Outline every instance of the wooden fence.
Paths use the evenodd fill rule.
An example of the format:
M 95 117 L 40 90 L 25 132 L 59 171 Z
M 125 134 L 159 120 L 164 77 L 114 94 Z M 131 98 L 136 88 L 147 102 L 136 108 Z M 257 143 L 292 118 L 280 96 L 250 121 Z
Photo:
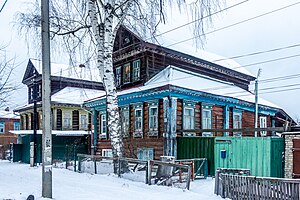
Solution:
M 218 173 L 218 180 L 216 179 L 215 189 L 215 193 L 223 198 L 238 199 L 271 199 L 294 200 L 299 200 L 299 194 L 300 180 L 291 179 L 275 178 L 270 178 L 240 175 L 236 175 L 223 173 Z
M 105 157 L 98 155 L 94 155 L 78 154 L 78 172 L 84 172 L 82 165 L 85 162 L 93 162 L 93 173 L 97 174 L 99 171 L 97 163 L 102 162 L 118 162 L 121 167 L 120 162 L 124 161 L 127 162 L 129 167 L 132 172 L 134 172 L 139 169 L 145 171 L 145 183 L 150 185 L 154 184 L 159 185 L 174 186 L 184 188 L 189 190 L 190 186 L 190 182 L 192 175 L 191 170 L 191 166 L 187 165 L 173 163 L 154 160 L 144 161 L 136 159 L 129 158 L 125 158 L 121 159 L 109 157 Z M 118 172 L 119 177 L 121 177 L 120 168 Z

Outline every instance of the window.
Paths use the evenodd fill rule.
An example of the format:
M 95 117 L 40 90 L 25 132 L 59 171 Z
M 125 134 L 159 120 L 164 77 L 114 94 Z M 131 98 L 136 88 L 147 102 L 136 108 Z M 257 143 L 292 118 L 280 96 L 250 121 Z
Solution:
M 212 123 L 211 109 L 203 109 L 202 112 L 202 129 L 210 129 L 212 128 L 212 124 L 211 121 Z M 212 136 L 212 133 L 210 132 L 204 132 L 203 131 L 202 136 Z
M 129 107 L 124 107 L 126 108 L 122 108 L 121 111 L 121 125 L 123 136 L 126 137 L 129 135 L 129 121 L 130 115 L 129 117 L 130 112 L 129 111 Z
M 0 122 L 0 134 L 6 133 L 5 132 L 5 122 Z
M 81 114 L 80 117 L 80 128 L 83 129 L 87 129 L 87 115 L 85 114 Z
M 134 81 L 139 81 L 140 79 L 140 60 L 135 60 L 137 61 L 133 61 L 133 76 L 132 78 L 134 83 Z
M 123 70 L 123 84 L 130 83 L 130 78 L 131 74 L 130 70 L 131 72 L 130 66 L 131 68 L 130 63 L 128 63 L 124 65 Z
M 106 138 L 107 134 L 107 121 L 106 114 L 102 114 L 101 117 L 101 130 L 100 128 L 101 134 L 101 138 Z
M 142 120 L 142 109 L 136 109 L 135 112 L 135 131 L 142 131 L 142 123 L 143 125 Z
M 234 112 L 233 115 L 233 127 L 234 129 L 238 129 L 242 128 L 242 113 L 240 112 Z M 240 132 L 234 132 L 233 135 L 236 136 L 242 136 L 242 133 Z
M 14 122 L 14 130 L 20 130 L 20 122 Z
M 42 97 L 42 85 L 40 83 L 38 86 L 38 97 Z
M 267 118 L 264 116 L 260 116 L 259 118 L 260 124 L 260 128 L 267 128 Z M 267 131 L 260 131 L 261 136 L 266 136 L 267 135 Z
M 117 87 L 121 85 L 121 79 L 122 81 L 121 77 L 122 78 L 121 74 L 122 76 L 121 71 L 121 67 L 122 66 L 116 68 L 116 85 Z
M 112 149 L 102 149 L 102 156 L 105 157 L 113 157 L 112 153 Z
M 194 108 L 190 107 L 186 107 L 184 108 L 183 121 L 184 119 L 183 124 L 183 129 L 194 129 Z
M 158 107 L 156 106 L 150 106 L 149 109 L 149 131 L 152 132 L 158 131 Z
M 32 100 L 33 98 L 33 88 L 28 88 L 29 90 L 29 100 Z
M 145 161 L 149 160 L 153 160 L 154 156 L 153 148 L 138 148 L 137 151 L 137 156 L 139 160 L 145 160 Z
M 143 135 L 143 105 L 141 104 L 137 105 L 135 105 L 134 108 L 134 131 L 133 136 L 136 137 L 142 137 Z
M 71 128 L 71 113 L 69 112 L 64 112 L 63 121 L 63 127 L 67 129 Z

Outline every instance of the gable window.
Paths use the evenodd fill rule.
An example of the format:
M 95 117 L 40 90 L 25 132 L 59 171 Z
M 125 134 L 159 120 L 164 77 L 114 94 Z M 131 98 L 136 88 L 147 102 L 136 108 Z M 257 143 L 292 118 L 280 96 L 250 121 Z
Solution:
M 41 97 L 42 97 L 42 85 L 40 83 L 38 86 L 38 95 L 36 96 Z
M 260 116 L 259 118 L 260 124 L 260 128 L 267 128 L 267 118 L 264 116 Z M 267 135 L 267 131 L 260 131 L 261 136 L 266 136 Z
M 4 122 L 0 122 L 0 134 L 6 133 L 5 132 L 5 123 Z
M 20 130 L 20 122 L 14 122 L 14 130 Z
M 140 60 L 135 60 L 137 61 L 133 61 L 133 76 L 132 78 L 133 82 L 141 80 L 140 79 Z
M 130 63 L 128 63 L 124 65 L 123 70 L 123 84 L 130 83 L 131 71 L 130 67 L 131 69 Z
M 107 138 L 107 120 L 106 115 L 105 113 L 101 115 L 101 123 L 100 121 L 101 125 L 100 123 L 101 127 L 100 131 L 101 135 L 101 138 Z
M 29 87 L 31 88 L 27 88 L 29 89 L 29 100 L 32 100 L 33 98 L 33 88 Z
M 158 104 L 157 102 L 155 103 L 149 103 L 149 136 L 157 136 L 158 134 Z
M 87 115 L 85 114 L 81 114 L 80 117 L 80 128 L 83 129 L 87 129 Z
M 126 137 L 129 135 L 129 122 L 130 116 L 129 107 L 125 107 L 121 109 L 121 125 L 123 136 Z
M 134 137 L 142 137 L 143 125 L 143 106 L 141 105 L 136 105 L 134 111 Z
M 138 148 L 137 151 L 137 156 L 139 160 L 143 160 L 145 161 L 149 160 L 153 160 L 154 156 L 154 153 L 153 148 Z
M 71 113 L 69 112 L 64 112 L 63 121 L 63 127 L 66 129 L 70 129 L 71 127 Z
M 235 111 L 234 109 L 233 114 L 233 127 L 234 129 L 238 129 L 242 128 L 242 112 L 240 111 Z M 233 135 L 236 136 L 242 136 L 242 133 L 240 132 L 233 132 Z
M 203 105 L 202 108 L 202 129 L 212 129 L 212 113 L 211 109 L 212 107 L 207 105 Z M 204 132 L 203 131 L 202 136 L 211 136 L 214 135 L 210 132 Z
M 121 71 L 121 66 L 120 66 L 116 68 L 116 85 L 117 87 L 121 85 L 122 76 Z

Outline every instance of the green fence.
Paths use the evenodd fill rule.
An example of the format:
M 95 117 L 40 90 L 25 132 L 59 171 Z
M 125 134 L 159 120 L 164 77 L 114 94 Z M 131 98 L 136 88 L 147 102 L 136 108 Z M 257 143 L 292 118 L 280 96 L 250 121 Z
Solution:
M 259 138 L 248 137 L 215 137 L 215 164 L 216 168 L 242 168 L 251 170 L 251 175 L 255 176 L 274 177 L 283 177 L 282 156 L 283 151 L 284 152 L 284 138 L 258 137 Z
M 177 147 L 178 145 L 177 154 L 177 159 L 184 159 L 203 158 L 207 158 L 208 164 L 208 174 L 212 176 L 215 172 L 214 155 L 214 138 L 212 137 L 179 137 L 181 138 L 177 138 Z M 199 168 L 200 163 L 195 163 L 195 169 Z
M 208 163 L 209 175 L 214 175 L 217 168 L 242 168 L 251 170 L 251 175 L 257 176 L 274 177 L 283 177 L 283 158 L 282 158 L 284 151 L 284 138 L 260 137 L 256 138 L 252 137 L 182 137 L 177 140 L 178 151 L 177 157 L 178 159 L 197 158 L 208 158 Z
M 87 154 L 88 152 L 88 145 L 86 144 L 87 138 L 84 136 L 57 136 L 53 135 L 52 138 L 52 159 L 53 161 L 60 160 L 64 161 L 69 160 L 74 160 L 74 156 L 78 153 Z M 27 135 L 22 137 L 22 144 L 14 145 L 13 149 L 14 155 L 13 160 L 14 162 L 21 161 L 25 163 L 30 163 L 30 142 L 33 141 L 33 135 Z M 37 135 L 37 163 L 41 163 L 42 161 L 42 139 L 41 135 Z

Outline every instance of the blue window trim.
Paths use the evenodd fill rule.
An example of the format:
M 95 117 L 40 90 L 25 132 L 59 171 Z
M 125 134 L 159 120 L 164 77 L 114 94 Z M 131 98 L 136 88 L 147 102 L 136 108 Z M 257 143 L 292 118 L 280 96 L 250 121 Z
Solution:
M 0 131 L 0 133 L 0 134 L 4 134 L 5 132 L 5 122 L 0 122 L 0 128 L 1 126 L 0 130 L 2 129 L 3 127 L 3 131 Z

